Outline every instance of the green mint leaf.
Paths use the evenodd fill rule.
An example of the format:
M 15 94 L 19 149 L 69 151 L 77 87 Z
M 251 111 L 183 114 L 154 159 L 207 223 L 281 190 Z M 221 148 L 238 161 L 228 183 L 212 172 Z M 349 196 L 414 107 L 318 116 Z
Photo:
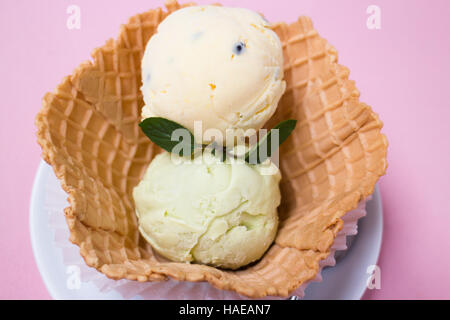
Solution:
M 259 164 L 264 162 L 268 158 L 272 157 L 272 152 L 276 151 L 281 144 L 287 139 L 295 128 L 298 120 L 290 119 L 281 122 L 272 129 L 253 147 L 246 153 L 244 158 L 247 163 L 255 164 Z M 272 135 L 274 134 L 274 130 L 278 130 L 279 139 L 276 145 L 272 146 Z M 253 162 L 256 161 L 256 163 Z
M 157 145 L 167 151 L 175 153 L 181 156 L 190 156 L 194 151 L 195 145 L 194 136 L 188 129 L 177 123 L 167 119 L 159 117 L 151 117 L 143 120 L 139 125 L 146 136 Z

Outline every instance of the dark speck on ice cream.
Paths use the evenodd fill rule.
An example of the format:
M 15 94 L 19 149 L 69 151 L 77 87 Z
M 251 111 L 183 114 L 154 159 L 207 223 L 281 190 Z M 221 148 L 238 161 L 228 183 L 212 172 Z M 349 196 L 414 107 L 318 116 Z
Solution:
M 195 33 L 192 35 L 192 40 L 194 41 L 199 39 L 203 34 L 203 32 L 201 31 L 199 31 Z
M 244 42 L 240 41 L 241 42 L 237 42 L 234 46 L 233 51 L 234 53 L 239 55 L 240 54 L 243 52 L 246 46 Z

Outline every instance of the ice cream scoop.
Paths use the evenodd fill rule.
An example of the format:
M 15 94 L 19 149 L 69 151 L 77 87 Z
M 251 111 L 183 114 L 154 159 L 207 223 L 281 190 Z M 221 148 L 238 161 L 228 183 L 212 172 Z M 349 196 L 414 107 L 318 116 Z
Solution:
M 157 31 L 148 42 L 142 61 L 142 91 L 145 104 L 142 111 L 142 118 L 156 116 L 166 118 L 179 123 L 192 131 L 197 142 L 210 142 L 214 140 L 223 145 L 226 136 L 242 137 L 244 130 L 261 128 L 274 112 L 286 86 L 283 80 L 283 60 L 282 47 L 278 36 L 271 30 L 268 22 L 260 15 L 247 9 L 213 6 L 194 6 L 181 9 L 169 15 L 159 26 Z M 194 121 L 201 121 L 201 126 L 194 130 Z
M 139 224 L 139 229 L 142 235 L 160 255 L 177 262 L 197 262 L 225 268 L 235 269 L 248 264 L 260 258 L 272 243 L 276 234 L 278 222 L 277 208 L 280 203 L 279 183 L 281 175 L 278 169 L 271 175 L 264 175 L 260 172 L 264 165 L 250 165 L 231 159 L 224 162 L 209 153 L 204 153 L 200 160 L 180 157 L 165 152 L 156 156 L 149 166 L 142 181 L 134 188 L 133 192 Z

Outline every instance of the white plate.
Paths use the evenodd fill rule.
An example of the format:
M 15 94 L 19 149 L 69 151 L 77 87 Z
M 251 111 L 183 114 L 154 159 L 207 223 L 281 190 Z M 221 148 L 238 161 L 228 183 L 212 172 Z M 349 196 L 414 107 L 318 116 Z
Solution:
M 81 282 L 81 286 L 74 291 L 67 285 L 70 273 L 63 261 L 62 249 L 55 244 L 55 229 L 52 225 L 51 217 L 45 205 L 49 197 L 64 205 L 60 208 L 62 218 L 63 208 L 67 205 L 66 196 L 61 187 L 50 166 L 41 161 L 35 180 L 31 199 L 30 214 L 30 228 L 33 251 L 40 272 L 44 282 L 51 296 L 55 299 L 122 299 L 122 295 L 118 291 L 111 290 L 105 293 L 95 286 L 93 282 Z M 319 283 L 312 283 L 307 286 L 305 299 L 360 299 L 365 291 L 368 278 L 367 268 L 372 265 L 376 265 L 381 247 L 383 222 L 381 198 L 377 187 L 372 199 L 366 206 L 367 216 L 359 220 L 358 227 L 358 234 L 342 260 L 338 260 L 336 267 L 326 268 L 322 271 L 323 281 Z M 70 243 L 67 238 L 67 246 L 75 246 Z M 74 259 L 82 260 L 78 255 Z M 137 295 L 134 299 L 140 299 Z

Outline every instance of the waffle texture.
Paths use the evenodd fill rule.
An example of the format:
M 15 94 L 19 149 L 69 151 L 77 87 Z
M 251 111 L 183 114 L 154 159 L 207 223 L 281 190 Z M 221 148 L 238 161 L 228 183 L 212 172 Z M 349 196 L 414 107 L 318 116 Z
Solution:
M 36 119 L 38 141 L 43 151 L 42 156 L 53 168 L 68 196 L 70 206 L 65 209 L 65 215 L 70 231 L 70 240 L 80 247 L 80 252 L 86 263 L 113 279 L 126 279 L 142 281 L 158 281 L 170 278 L 183 281 L 207 281 L 217 288 L 234 291 L 250 297 L 262 297 L 268 295 L 286 296 L 302 284 L 316 277 L 320 261 L 328 257 L 334 239 L 343 226 L 342 217 L 373 192 L 376 182 L 386 171 L 387 139 L 380 132 L 382 124 L 371 108 L 359 101 L 359 93 L 353 81 L 348 80 L 349 70 L 337 63 L 337 52 L 327 41 L 320 37 L 308 17 L 301 17 L 292 24 L 279 23 L 272 26 L 283 44 L 287 88 L 275 115 L 266 126 L 271 127 L 282 119 L 293 118 L 298 120 L 297 128 L 280 149 L 282 203 L 279 208 L 280 224 L 276 241 L 260 261 L 242 270 L 226 271 L 204 265 L 176 263 L 168 261 L 155 254 L 149 244 L 139 234 L 132 196 L 132 188 L 139 182 L 152 158 L 161 150 L 142 134 L 138 126 L 143 100 L 139 89 L 141 84 L 140 65 L 146 44 L 160 22 L 170 13 L 182 7 L 175 0 L 166 3 L 167 11 L 159 8 L 134 16 L 122 27 L 118 38 L 93 51 L 93 60 L 83 63 L 52 92 L 45 95 L 42 108 Z

